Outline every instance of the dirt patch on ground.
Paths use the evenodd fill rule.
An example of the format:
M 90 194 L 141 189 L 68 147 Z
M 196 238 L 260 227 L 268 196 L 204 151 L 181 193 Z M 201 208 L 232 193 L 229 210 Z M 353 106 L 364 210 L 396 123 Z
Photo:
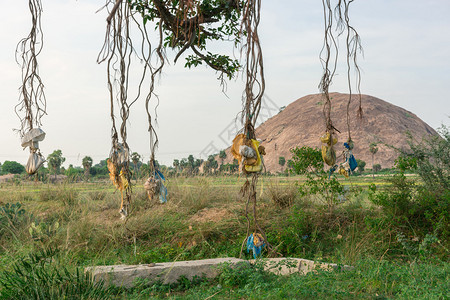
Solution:
M 191 217 L 191 221 L 194 222 L 200 223 L 211 222 L 216 222 L 221 220 L 227 217 L 231 216 L 231 214 L 227 209 L 223 208 L 204 208 L 196 213 L 195 215 Z

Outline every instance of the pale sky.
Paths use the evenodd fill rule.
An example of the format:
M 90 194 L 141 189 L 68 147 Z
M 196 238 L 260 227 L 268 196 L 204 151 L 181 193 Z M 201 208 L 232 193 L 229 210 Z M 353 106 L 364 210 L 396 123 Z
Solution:
M 358 0 L 353 3 L 350 13 L 352 23 L 362 38 L 364 57 L 359 60 L 362 71 L 361 91 L 407 109 L 436 129 L 442 124 L 450 125 L 450 58 L 450 1 L 444 0 L 413 1 L 409 0 Z M 91 156 L 95 164 L 109 155 L 111 122 L 109 115 L 109 97 L 106 82 L 106 66 L 96 64 L 96 58 L 104 39 L 106 11 L 95 13 L 105 1 L 90 0 L 42 0 L 44 9 L 42 17 L 44 37 L 44 49 L 38 58 L 41 77 L 45 85 L 48 115 L 42 118 L 46 139 L 40 143 L 41 151 L 45 156 L 57 149 L 61 149 L 68 165 L 80 166 L 82 158 L 87 155 Z M 192 154 L 196 157 L 207 152 L 208 145 L 223 149 L 230 145 L 222 135 L 241 109 L 242 77 L 228 83 L 227 95 L 223 94 L 215 72 L 204 67 L 189 70 L 183 68 L 184 58 L 180 58 L 177 65 L 173 65 L 173 54 L 169 51 L 168 56 L 171 61 L 155 89 L 160 97 L 157 129 L 160 145 L 156 157 L 161 163 L 171 165 L 174 158 L 182 158 Z M 263 50 L 266 80 L 266 94 L 273 101 L 272 106 L 284 106 L 305 95 L 317 93 L 322 70 L 318 56 L 322 45 L 323 33 L 322 1 L 288 0 L 273 1 L 263 0 L 261 24 L 259 30 Z M 0 161 L 13 160 L 25 164 L 29 153 L 21 149 L 19 136 L 12 131 L 20 126 L 13 107 L 18 103 L 21 71 L 14 58 L 16 43 L 30 32 L 31 20 L 26 0 L 0 0 L 0 36 Z M 130 150 L 142 154 L 146 162 L 149 158 L 149 140 L 143 99 L 132 108 L 128 129 Z M 334 83 L 330 90 L 347 94 L 345 61 L 341 61 Z

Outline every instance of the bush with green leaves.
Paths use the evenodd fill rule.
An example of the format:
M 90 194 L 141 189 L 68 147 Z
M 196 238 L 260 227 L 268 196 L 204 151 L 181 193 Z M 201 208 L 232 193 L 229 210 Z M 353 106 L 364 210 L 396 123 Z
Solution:
M 362 174 L 364 172 L 366 164 L 366 162 L 359 159 L 356 159 L 357 165 L 357 170 L 359 174 Z
M 3 164 L 1 170 L 3 175 L 4 174 L 10 174 L 8 173 L 15 174 L 20 174 L 25 172 L 25 167 L 19 163 L 15 161 L 5 161 Z
M 334 175 L 330 176 L 324 169 L 324 164 L 320 150 L 305 146 L 300 148 L 290 149 L 293 155 L 288 165 L 290 166 L 292 172 L 296 174 L 305 175 L 306 177 L 306 181 L 304 185 L 299 187 L 300 196 L 314 195 L 321 201 L 325 203 L 330 211 L 330 213 L 338 202 L 338 196 L 342 194 L 343 190 L 343 187 Z
M 444 240 L 448 245 L 448 237 L 450 232 L 450 134 L 447 127 L 440 129 L 441 136 L 433 136 L 418 142 L 409 135 L 409 151 L 403 151 L 396 161 L 395 168 L 396 172 L 389 180 L 391 185 L 384 190 L 378 191 L 374 185 L 371 187 L 370 200 L 377 205 L 382 207 L 387 219 L 402 232 L 423 237 L 430 234 Z M 419 179 L 405 175 L 409 170 L 419 175 Z

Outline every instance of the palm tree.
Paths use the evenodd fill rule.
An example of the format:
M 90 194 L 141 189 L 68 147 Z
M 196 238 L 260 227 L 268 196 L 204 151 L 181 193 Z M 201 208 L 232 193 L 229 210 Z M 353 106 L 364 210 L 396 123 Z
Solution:
M 372 154 L 372 169 L 373 179 L 374 177 L 374 155 L 377 153 L 378 149 L 377 144 L 375 143 L 371 143 L 369 146 L 369 150 Z
M 175 167 L 175 173 L 178 174 L 180 165 L 180 161 L 178 159 L 174 159 L 173 164 L 174 169 Z
M 134 165 L 135 177 L 136 180 L 137 178 L 138 167 L 137 169 L 138 166 L 138 162 L 139 163 L 141 159 L 141 155 L 136 152 L 133 152 L 131 156 L 131 159 Z
M 86 182 L 87 181 L 89 177 L 90 171 L 91 166 L 92 168 L 93 161 L 91 157 L 89 156 L 85 156 L 82 160 L 82 165 L 84 169 L 84 174 Z
M 53 171 L 54 173 L 55 179 L 56 181 L 56 175 L 59 174 L 60 169 L 62 164 L 65 160 L 65 159 L 62 155 L 62 151 L 60 150 L 55 150 L 47 157 L 48 165 L 49 169 Z
M 221 152 L 220 150 L 219 157 L 221 160 L 221 169 L 224 163 L 224 159 L 226 159 L 227 155 L 225 150 L 222 150 Z

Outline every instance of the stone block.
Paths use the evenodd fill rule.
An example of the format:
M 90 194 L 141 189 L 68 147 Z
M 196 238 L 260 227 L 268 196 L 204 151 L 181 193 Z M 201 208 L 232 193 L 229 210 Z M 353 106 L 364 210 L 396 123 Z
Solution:
M 218 269 L 219 265 L 226 263 L 234 265 L 238 263 L 245 263 L 245 261 L 237 258 L 218 258 L 216 259 L 211 259 L 163 263 L 135 265 L 123 265 L 101 266 L 89 267 L 84 270 L 92 273 L 94 282 L 102 280 L 105 282 L 105 286 L 113 285 L 113 286 L 129 288 L 134 286 L 138 278 L 145 280 L 149 283 L 160 281 L 165 284 L 171 283 L 175 283 L 183 276 L 192 281 L 195 276 L 213 278 L 218 275 Z

